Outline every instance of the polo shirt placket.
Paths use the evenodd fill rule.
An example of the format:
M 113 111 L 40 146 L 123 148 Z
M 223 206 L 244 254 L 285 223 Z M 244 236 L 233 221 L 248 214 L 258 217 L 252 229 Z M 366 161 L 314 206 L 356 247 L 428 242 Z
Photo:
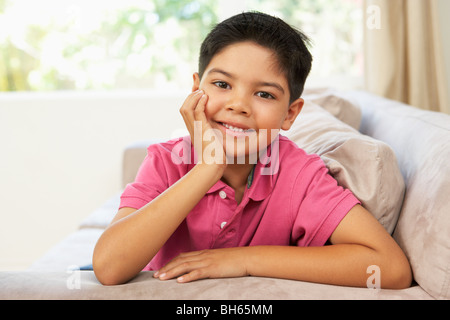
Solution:
M 223 183 L 223 189 L 217 192 L 219 197 L 223 202 L 221 209 L 221 213 L 218 214 L 216 225 L 219 224 L 221 229 L 218 234 L 218 235 L 211 248 L 222 248 L 238 246 L 240 237 L 239 236 L 242 215 L 249 201 L 252 201 L 249 197 L 251 185 L 252 185 L 254 176 L 255 165 L 249 175 L 243 197 L 240 204 L 237 204 L 235 197 L 235 191 L 229 186 Z
M 217 235 L 210 248 L 223 248 L 233 246 L 239 241 L 236 236 L 239 228 L 240 220 L 240 216 L 242 213 L 242 206 L 238 205 L 234 197 L 234 190 L 230 187 L 224 184 L 223 188 L 214 192 L 214 196 L 219 203 L 219 208 L 214 225 L 217 231 Z

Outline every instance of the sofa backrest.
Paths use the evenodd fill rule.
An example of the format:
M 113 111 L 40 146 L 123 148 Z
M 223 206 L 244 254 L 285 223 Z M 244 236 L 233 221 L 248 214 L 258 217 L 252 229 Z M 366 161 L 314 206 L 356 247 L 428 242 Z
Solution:
M 450 299 L 450 115 L 422 110 L 397 102 L 363 92 L 352 92 L 351 96 L 356 100 L 362 110 L 361 132 L 383 141 L 392 147 L 396 154 L 400 168 L 406 184 L 406 192 L 402 208 L 396 228 L 393 235 L 395 239 L 404 250 L 411 264 L 415 281 L 432 296 L 439 299 Z

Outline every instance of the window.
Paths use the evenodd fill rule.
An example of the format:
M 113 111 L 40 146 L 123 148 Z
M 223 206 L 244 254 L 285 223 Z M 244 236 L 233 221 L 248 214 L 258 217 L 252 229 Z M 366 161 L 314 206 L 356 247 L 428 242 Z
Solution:
M 198 50 L 203 39 L 214 24 L 230 15 L 247 10 L 257 10 L 279 16 L 290 24 L 300 28 L 313 40 L 312 52 L 314 57 L 313 69 L 310 78 L 311 84 L 330 85 L 322 80 L 345 75 L 346 79 L 362 77 L 362 0 L 276 0 L 230 0 L 226 1 L 204 0 L 40 0 L 0 0 L 0 91 L 90 90 L 125 89 L 185 90 L 191 87 L 192 75 L 197 69 Z

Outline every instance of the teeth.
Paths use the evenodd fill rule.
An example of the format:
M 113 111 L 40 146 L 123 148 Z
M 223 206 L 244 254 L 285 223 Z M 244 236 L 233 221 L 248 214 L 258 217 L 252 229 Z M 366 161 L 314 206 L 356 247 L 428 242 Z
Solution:
M 244 129 L 232 126 L 225 123 L 222 123 L 222 125 L 226 127 L 226 128 L 235 132 L 248 132 L 253 131 L 252 129 L 244 130 Z
M 244 129 L 235 127 L 232 126 L 224 123 L 223 125 L 228 129 L 236 132 L 244 132 Z

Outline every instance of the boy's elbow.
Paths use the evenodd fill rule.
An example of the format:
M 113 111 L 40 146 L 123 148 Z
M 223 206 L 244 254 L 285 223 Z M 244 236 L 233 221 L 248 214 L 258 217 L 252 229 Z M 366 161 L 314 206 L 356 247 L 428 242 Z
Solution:
M 94 273 L 97 279 L 102 285 L 109 286 L 122 284 L 126 282 L 122 277 L 121 273 L 115 268 L 105 259 L 100 256 L 94 252 L 92 263 Z
M 388 289 L 405 289 L 411 286 L 412 282 L 412 272 L 411 267 L 406 257 L 400 257 L 402 258 L 395 259 L 387 266 L 388 270 L 387 282 L 384 287 Z M 381 273 L 381 278 L 383 284 L 383 273 Z
M 97 279 L 102 285 L 109 286 L 117 285 L 122 284 L 126 282 L 121 278 L 119 274 L 110 268 L 105 268 L 105 267 L 98 264 L 93 263 L 93 267 L 94 273 Z
M 403 267 L 400 271 L 399 270 L 395 276 L 395 278 L 394 285 L 396 289 L 405 289 L 410 287 L 412 283 L 412 272 L 409 263 L 408 264 L 408 265 Z
M 105 268 L 104 264 L 103 264 L 97 261 L 99 260 L 93 259 L 93 270 L 96 277 L 99 282 L 103 285 L 118 285 L 117 280 L 111 272 L 109 272 L 107 268 Z
M 112 286 L 121 284 L 115 277 L 106 275 L 106 274 L 99 273 L 94 271 L 94 272 L 98 281 L 103 285 L 106 286 Z

